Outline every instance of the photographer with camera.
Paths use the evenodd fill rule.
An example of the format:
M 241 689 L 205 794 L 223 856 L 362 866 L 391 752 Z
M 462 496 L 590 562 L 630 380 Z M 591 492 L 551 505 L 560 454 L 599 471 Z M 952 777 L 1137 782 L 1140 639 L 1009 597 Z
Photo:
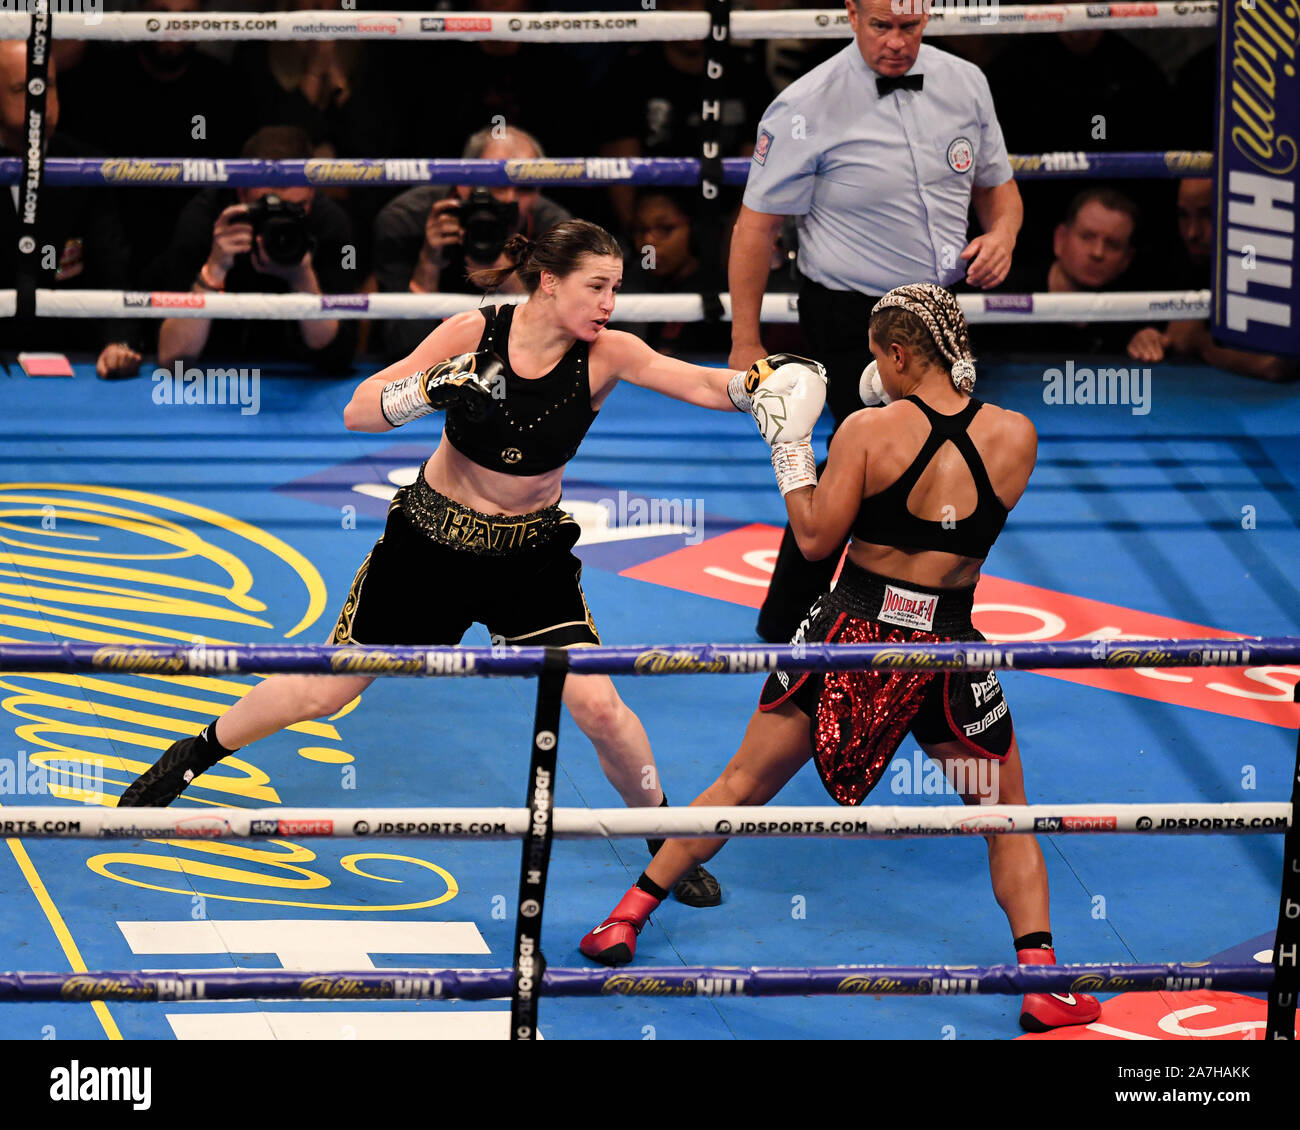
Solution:
M 210 293 L 352 293 L 358 289 L 354 271 L 344 269 L 344 247 L 353 244 L 350 221 L 341 207 L 309 186 L 202 189 L 183 209 L 169 248 L 157 261 L 150 281 L 153 289 Z M 357 344 L 357 321 L 309 320 L 170 318 L 162 321 L 157 348 L 160 366 L 207 357 L 304 362 L 326 372 L 347 372 Z M 298 127 L 270 126 L 258 131 L 243 147 L 242 157 L 269 160 L 307 159 L 312 155 L 307 134 Z
M 503 250 L 507 239 L 516 232 L 532 239 L 569 218 L 571 214 L 533 188 L 510 186 L 488 188 L 464 186 L 418 186 L 399 195 L 382 209 L 375 223 L 373 260 L 376 287 L 380 292 L 482 294 L 482 289 L 470 281 L 468 272 L 508 266 Z M 523 130 L 508 126 L 485 129 L 469 137 L 462 159 L 529 160 L 546 156 L 537 141 Z M 383 349 L 387 356 L 407 356 L 439 324 L 437 320 L 393 320 L 383 324 Z M 513 275 L 498 289 L 501 294 L 524 293 Z

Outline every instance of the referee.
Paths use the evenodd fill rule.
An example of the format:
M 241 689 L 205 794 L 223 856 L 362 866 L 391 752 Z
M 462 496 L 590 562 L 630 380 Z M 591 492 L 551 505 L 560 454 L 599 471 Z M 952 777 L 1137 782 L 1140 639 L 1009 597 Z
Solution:
M 973 287 L 992 288 L 1006 278 L 1023 212 L 985 76 L 974 64 L 920 42 L 928 19 L 928 0 L 845 0 L 855 41 L 785 89 L 768 109 L 760 125 L 743 202 L 732 239 L 729 264 L 733 343 L 728 366 L 744 370 L 768 352 L 760 341 L 760 309 L 775 239 L 786 216 L 798 217 L 799 318 L 809 353 L 828 368 L 828 405 L 836 426 L 860 407 L 859 376 L 871 358 L 867 330 L 870 310 L 881 295 L 899 285 L 924 281 L 950 287 L 964 277 Z M 811 564 L 803 558 L 787 525 L 775 571 L 758 623 L 758 634 L 770 642 L 789 641 L 812 602 L 828 589 L 841 552 Z M 972 204 L 985 234 L 967 242 L 968 213 Z

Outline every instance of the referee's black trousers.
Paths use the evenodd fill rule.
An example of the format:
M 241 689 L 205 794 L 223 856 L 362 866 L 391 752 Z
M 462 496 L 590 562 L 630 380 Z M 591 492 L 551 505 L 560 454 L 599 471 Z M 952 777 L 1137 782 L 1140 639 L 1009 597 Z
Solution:
M 811 357 L 823 363 L 828 371 L 827 401 L 836 429 L 852 413 L 863 407 L 859 393 L 860 374 L 872 358 L 868 343 L 869 314 L 879 296 L 831 290 L 805 279 L 799 291 L 799 322 Z M 815 599 L 828 589 L 848 540 L 839 544 L 826 558 L 816 562 L 806 561 L 798 547 L 791 529 L 787 523 L 770 585 L 758 619 L 758 635 L 770 642 L 789 642 Z M 819 476 L 825 469 L 825 461 L 818 464 Z

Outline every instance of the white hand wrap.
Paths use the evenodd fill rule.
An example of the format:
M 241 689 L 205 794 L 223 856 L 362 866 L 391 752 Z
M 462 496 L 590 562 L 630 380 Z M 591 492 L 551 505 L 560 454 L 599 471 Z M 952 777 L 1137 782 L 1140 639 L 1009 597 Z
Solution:
M 741 412 L 751 412 L 751 399 L 745 389 L 747 374 L 743 372 L 735 372 L 729 381 L 727 388 L 728 394 L 734 406 Z
M 436 411 L 429 402 L 424 390 L 424 373 L 417 373 L 405 378 L 396 380 L 384 386 L 381 392 L 381 411 L 391 426 L 397 427 Z
M 805 440 L 800 442 L 783 442 L 773 445 L 771 458 L 779 490 L 783 497 L 792 491 L 806 487 L 815 487 L 817 483 L 816 460 L 810 443 Z
M 878 370 L 877 362 L 873 359 L 866 367 L 861 375 L 859 392 L 864 406 L 886 405 L 893 402 L 885 391 Z

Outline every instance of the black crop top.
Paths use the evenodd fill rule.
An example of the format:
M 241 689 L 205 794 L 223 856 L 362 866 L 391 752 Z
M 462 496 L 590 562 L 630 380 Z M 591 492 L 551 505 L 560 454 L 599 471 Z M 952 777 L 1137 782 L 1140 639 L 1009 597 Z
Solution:
M 915 396 L 906 399 L 922 410 L 930 422 L 932 431 L 908 469 L 891 486 L 863 500 L 851 530 L 854 536 L 870 543 L 902 549 L 941 551 L 984 560 L 1004 525 L 1008 513 L 993 489 L 982 460 L 967 433 L 970 422 L 983 403 L 974 397 L 959 414 L 948 416 L 937 413 Z M 919 519 L 907 509 L 907 498 L 943 442 L 951 440 L 967 464 L 978 493 L 975 511 L 945 528 L 944 522 Z
M 549 373 L 537 379 L 522 379 L 511 370 L 508 357 L 508 345 L 515 305 L 483 308 L 486 324 L 477 349 L 495 351 L 504 362 L 505 393 L 482 422 L 471 421 L 456 405 L 446 411 L 446 438 L 461 454 L 485 468 L 517 476 L 538 475 L 562 466 L 574 456 L 597 414 L 592 408 L 588 368 L 589 343 L 576 341 Z

